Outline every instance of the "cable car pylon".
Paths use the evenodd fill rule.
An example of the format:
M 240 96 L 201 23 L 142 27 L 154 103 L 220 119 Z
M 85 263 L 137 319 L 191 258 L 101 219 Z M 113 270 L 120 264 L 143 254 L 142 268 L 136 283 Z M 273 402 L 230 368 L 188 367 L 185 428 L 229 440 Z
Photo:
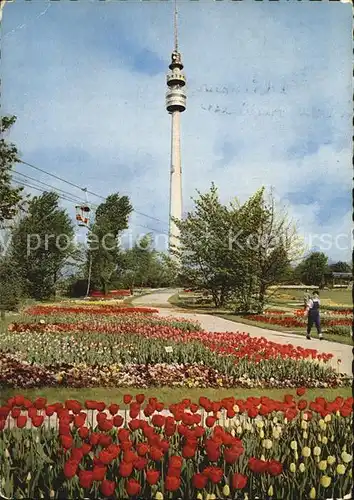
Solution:
M 88 245 L 88 233 L 90 230 L 89 224 L 90 220 L 90 214 L 91 210 L 89 205 L 88 198 L 87 188 L 82 188 L 82 190 L 85 194 L 85 203 L 80 204 L 75 206 L 76 210 L 76 220 L 79 227 L 83 227 L 87 229 L 87 247 Z M 89 267 L 88 271 L 87 286 L 86 297 L 88 299 L 90 290 L 92 269 L 92 254 L 89 250 Z

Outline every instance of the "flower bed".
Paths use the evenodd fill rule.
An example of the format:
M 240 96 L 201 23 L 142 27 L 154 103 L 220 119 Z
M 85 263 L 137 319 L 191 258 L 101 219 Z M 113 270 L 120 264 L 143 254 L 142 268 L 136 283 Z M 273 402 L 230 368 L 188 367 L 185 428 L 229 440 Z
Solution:
M 304 308 L 291 311 L 277 310 L 266 310 L 264 314 L 257 314 L 244 316 L 245 319 L 266 324 L 282 326 L 286 328 L 301 328 L 306 329 L 307 322 L 307 318 L 304 314 Z M 340 329 L 340 334 L 347 336 L 351 334 L 352 317 L 353 311 L 349 309 L 343 309 L 339 310 L 329 310 L 321 311 L 321 325 L 331 333 L 332 328 L 340 326 L 349 328 Z M 334 329 L 332 333 L 337 333 Z
M 319 397 L 311 402 L 303 398 L 305 390 L 297 389 L 298 398 L 288 394 L 283 401 L 275 401 L 265 397 L 241 399 L 231 397 L 213 402 L 201 396 L 198 405 L 188 400 L 170 406 L 165 412 L 164 405 L 155 397 L 146 402 L 143 394 L 137 395 L 135 401 L 127 394 L 122 401 L 129 407 L 122 412 L 117 404 L 89 401 L 82 405 L 77 401 L 69 400 L 64 403 L 48 404 L 43 397 L 31 402 L 20 396 L 13 397 L 0 410 L 0 458 L 1 494 L 7 498 L 118 498 L 175 499 L 274 498 L 279 499 L 342 498 L 350 492 L 352 480 L 352 420 L 353 398 L 344 399 L 339 397 L 331 402 Z
M 262 338 L 252 337 L 245 333 L 219 333 L 202 331 L 199 324 L 176 318 L 168 318 L 147 314 L 128 314 L 116 315 L 93 313 L 89 307 L 75 316 L 65 308 L 57 309 L 44 320 L 32 315 L 23 317 L 23 321 L 9 326 L 9 331 L 0 337 L 0 387 L 40 387 L 45 385 L 75 387 L 179 386 L 194 387 L 294 387 L 301 384 L 311 387 L 333 387 L 349 383 L 346 379 L 339 376 L 327 362 L 332 358 L 332 354 L 319 353 L 315 350 L 275 343 Z
M 45 306 L 37 306 L 31 307 L 26 310 L 26 314 L 35 316 L 42 315 L 40 316 L 60 314 L 97 314 L 101 315 L 114 314 L 149 314 L 158 313 L 158 310 L 154 308 L 140 307 L 127 307 L 115 305 L 99 305 L 95 306 L 91 305 L 79 306 L 52 306 L 49 305 Z

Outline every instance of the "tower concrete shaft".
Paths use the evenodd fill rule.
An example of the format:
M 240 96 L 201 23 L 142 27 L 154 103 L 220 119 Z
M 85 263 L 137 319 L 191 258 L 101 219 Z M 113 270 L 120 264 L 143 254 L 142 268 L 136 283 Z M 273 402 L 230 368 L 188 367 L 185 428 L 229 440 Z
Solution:
M 175 4 L 174 29 L 174 50 L 171 56 L 171 62 L 169 66 L 170 71 L 167 76 L 167 83 L 168 89 L 166 95 L 166 109 L 171 116 L 171 153 L 170 176 L 170 205 L 169 214 L 170 218 L 169 227 L 169 250 L 179 245 L 179 231 L 176 225 L 171 218 L 182 220 L 182 179 L 180 133 L 180 115 L 186 108 L 186 95 L 185 90 L 186 80 L 182 71 L 183 67 L 181 55 L 178 49 L 177 16 L 176 2 Z
M 170 208 L 169 213 L 170 217 L 169 234 L 169 247 L 170 251 L 174 247 L 178 247 L 179 239 L 179 231 L 176 225 L 172 220 L 172 218 L 182 220 L 182 173 L 181 168 L 180 135 L 180 111 L 172 111 L 171 114 L 172 121 L 171 134 L 171 160 L 170 183 Z

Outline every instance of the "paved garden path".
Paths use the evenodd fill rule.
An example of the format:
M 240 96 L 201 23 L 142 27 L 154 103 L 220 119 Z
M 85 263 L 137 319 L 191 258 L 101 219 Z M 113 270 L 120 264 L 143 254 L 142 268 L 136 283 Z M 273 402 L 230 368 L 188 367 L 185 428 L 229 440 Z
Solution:
M 324 340 L 314 339 L 309 341 L 303 336 L 286 332 L 281 332 L 235 322 L 208 314 L 188 312 L 184 309 L 173 307 L 167 300 L 179 290 L 168 289 L 155 292 L 133 300 L 133 305 L 149 306 L 156 307 L 163 316 L 172 315 L 198 321 L 204 330 L 214 332 L 246 332 L 253 336 L 264 337 L 268 340 L 284 344 L 290 344 L 307 348 L 312 348 L 321 352 L 333 354 L 332 365 L 342 373 L 352 375 L 353 348 L 349 345 L 341 344 Z

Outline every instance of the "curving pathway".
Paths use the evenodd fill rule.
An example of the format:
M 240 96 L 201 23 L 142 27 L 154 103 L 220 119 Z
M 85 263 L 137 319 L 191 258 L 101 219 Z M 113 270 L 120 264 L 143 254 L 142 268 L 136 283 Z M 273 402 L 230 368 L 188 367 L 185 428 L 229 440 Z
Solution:
M 331 362 L 335 369 L 339 369 L 340 372 L 352 376 L 353 349 L 350 345 L 341 344 L 324 340 L 314 339 L 310 341 L 306 340 L 305 336 L 284 332 L 275 331 L 235 322 L 218 317 L 213 315 L 189 312 L 171 305 L 167 300 L 179 290 L 173 289 L 163 289 L 133 300 L 133 305 L 146 306 L 151 306 L 157 308 L 162 316 L 173 316 L 194 320 L 199 322 L 204 330 L 214 332 L 246 332 L 253 336 L 263 337 L 270 341 L 297 346 L 301 346 L 305 348 L 312 348 L 322 353 L 332 353 L 334 357 Z

